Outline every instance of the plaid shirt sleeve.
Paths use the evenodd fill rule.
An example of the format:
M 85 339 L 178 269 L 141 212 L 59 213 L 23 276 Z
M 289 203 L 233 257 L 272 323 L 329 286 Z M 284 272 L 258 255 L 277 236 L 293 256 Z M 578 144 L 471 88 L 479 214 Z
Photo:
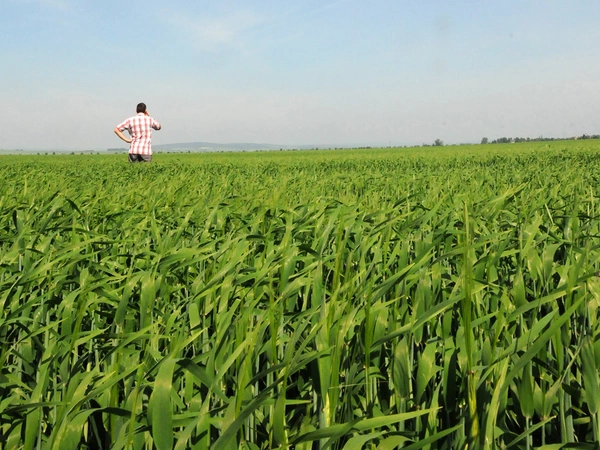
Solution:
M 127 119 L 118 125 L 117 126 L 116 128 L 120 131 L 122 132 L 130 129 L 130 120 L 129 118 Z

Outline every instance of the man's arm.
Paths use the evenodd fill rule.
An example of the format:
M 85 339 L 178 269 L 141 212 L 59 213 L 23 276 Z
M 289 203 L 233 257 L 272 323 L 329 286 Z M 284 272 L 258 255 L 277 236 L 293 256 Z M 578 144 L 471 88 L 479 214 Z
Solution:
M 152 128 L 155 130 L 161 130 L 161 125 L 156 119 L 152 118 L 151 118 L 153 122 L 152 124 Z M 148 111 L 146 111 L 145 114 L 150 117 L 150 115 Z
M 131 143 L 132 141 L 132 139 L 126 137 L 121 131 L 118 127 L 115 127 L 114 131 L 117 136 L 121 139 L 127 143 Z

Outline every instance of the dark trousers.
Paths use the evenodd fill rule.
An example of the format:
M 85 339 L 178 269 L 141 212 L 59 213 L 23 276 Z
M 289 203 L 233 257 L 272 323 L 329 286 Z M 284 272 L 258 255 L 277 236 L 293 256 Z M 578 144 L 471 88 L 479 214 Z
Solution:
M 128 154 L 129 160 L 129 162 L 133 163 L 138 162 L 151 162 L 152 158 L 152 155 L 132 154 Z

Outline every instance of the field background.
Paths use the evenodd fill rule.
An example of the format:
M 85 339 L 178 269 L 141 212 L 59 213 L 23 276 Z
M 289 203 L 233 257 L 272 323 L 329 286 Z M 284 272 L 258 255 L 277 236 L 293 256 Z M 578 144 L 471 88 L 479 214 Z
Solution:
M 577 448 L 593 448 L 600 439 L 600 328 L 598 324 L 600 253 L 600 141 L 590 140 L 433 148 L 198 154 L 157 154 L 150 165 L 129 165 L 123 155 L 2 156 L 0 161 L 0 442 L 5 448 L 222 449 L 352 449 L 561 448 L 561 443 L 586 443 Z

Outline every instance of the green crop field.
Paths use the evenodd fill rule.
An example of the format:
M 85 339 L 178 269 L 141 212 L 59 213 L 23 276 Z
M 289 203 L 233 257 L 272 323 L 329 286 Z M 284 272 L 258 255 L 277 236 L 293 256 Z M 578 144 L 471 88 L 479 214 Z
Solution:
M 300 450 L 538 448 L 598 448 L 600 430 L 600 141 L 591 140 L 459 147 L 221 154 L 158 154 L 149 165 L 128 165 L 125 155 L 3 156 L 0 160 L 0 447 L 7 449 L 295 449 Z

